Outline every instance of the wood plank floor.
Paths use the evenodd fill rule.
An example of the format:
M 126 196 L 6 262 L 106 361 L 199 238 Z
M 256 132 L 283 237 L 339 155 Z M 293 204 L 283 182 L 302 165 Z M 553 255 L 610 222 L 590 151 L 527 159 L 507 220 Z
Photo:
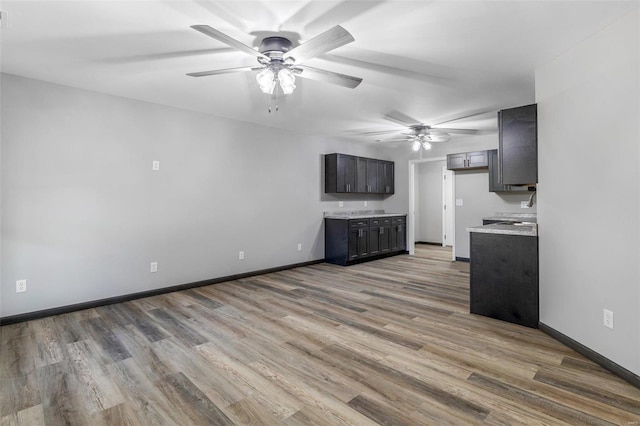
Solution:
M 469 424 L 512 425 L 603 424 L 638 425 L 640 420 L 640 391 L 539 331 L 469 314 L 468 300 L 469 264 L 450 261 L 451 251 L 435 246 L 419 246 L 416 256 L 403 255 L 349 267 L 321 264 L 7 326 L 1 328 L 0 368 L 1 380 L 0 413 L 3 425 L 193 425 L 260 424 L 272 425 Z

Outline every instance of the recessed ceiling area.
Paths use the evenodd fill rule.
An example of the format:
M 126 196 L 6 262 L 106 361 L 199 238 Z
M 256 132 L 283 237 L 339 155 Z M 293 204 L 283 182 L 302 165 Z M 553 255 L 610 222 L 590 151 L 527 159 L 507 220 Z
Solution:
M 398 127 L 383 118 L 394 110 L 428 124 L 534 102 L 534 70 L 594 34 L 639 5 L 635 2 L 587 1 L 159 1 L 2 1 L 3 17 L 1 46 L 2 72 L 283 129 L 339 137 L 353 137 L 372 142 L 375 138 L 357 134 L 371 129 L 390 130 Z M 269 97 L 259 90 L 253 72 L 193 78 L 186 76 L 188 72 L 257 65 L 254 58 L 189 28 L 193 25 L 208 25 L 250 46 L 257 46 L 265 34 L 285 32 L 295 44 L 302 43 L 338 24 L 351 33 L 356 41 L 308 61 L 306 65 L 364 78 L 355 90 L 306 79 L 296 79 L 296 91 L 280 99 L 278 113 L 268 113 Z M 491 128 L 493 114 L 486 120 L 467 123 L 473 128 Z M 465 127 L 464 120 L 458 120 L 454 127 Z

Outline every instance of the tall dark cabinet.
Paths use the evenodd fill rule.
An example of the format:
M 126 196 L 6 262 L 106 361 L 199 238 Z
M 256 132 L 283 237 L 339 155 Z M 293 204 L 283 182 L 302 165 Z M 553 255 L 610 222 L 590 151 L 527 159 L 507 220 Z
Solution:
M 537 104 L 498 111 L 499 143 L 499 182 L 506 185 L 522 185 L 538 183 L 537 160 Z

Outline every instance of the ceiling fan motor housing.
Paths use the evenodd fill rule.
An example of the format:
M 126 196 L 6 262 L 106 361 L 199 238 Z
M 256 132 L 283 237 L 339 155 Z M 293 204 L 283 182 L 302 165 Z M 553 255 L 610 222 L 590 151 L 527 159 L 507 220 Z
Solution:
M 272 61 L 276 60 L 282 62 L 283 60 L 283 55 L 287 52 L 292 48 L 292 42 L 288 39 L 283 37 L 274 36 L 270 37 L 267 37 L 262 40 L 259 48 L 259 52 L 269 57 Z

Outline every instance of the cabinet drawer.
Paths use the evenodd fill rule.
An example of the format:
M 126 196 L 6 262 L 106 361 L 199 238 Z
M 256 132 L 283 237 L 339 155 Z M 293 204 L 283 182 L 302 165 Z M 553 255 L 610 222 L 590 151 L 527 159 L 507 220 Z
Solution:
M 374 219 L 370 219 L 370 226 L 378 226 L 387 225 L 391 224 L 391 219 L 389 218 L 372 218 Z
M 392 219 L 392 223 L 395 224 L 405 224 L 406 222 L 406 217 L 393 217 Z
M 349 228 L 353 228 L 368 227 L 369 225 L 369 219 L 359 219 L 357 220 L 349 220 Z

